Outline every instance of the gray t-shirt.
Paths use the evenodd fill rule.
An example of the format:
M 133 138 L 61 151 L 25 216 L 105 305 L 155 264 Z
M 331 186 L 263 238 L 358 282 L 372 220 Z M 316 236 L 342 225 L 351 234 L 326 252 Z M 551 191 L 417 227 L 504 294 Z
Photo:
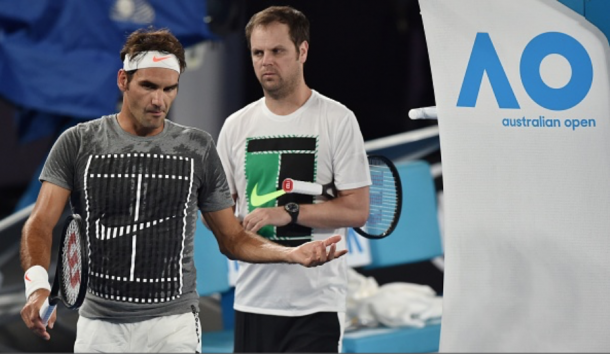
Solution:
M 161 133 L 152 137 L 138 137 L 125 132 L 119 125 L 114 114 L 74 126 L 65 131 L 54 145 L 39 179 L 72 190 L 70 201 L 73 212 L 82 216 L 89 243 L 89 280 L 87 297 L 79 313 L 84 317 L 105 319 L 121 322 L 133 322 L 164 315 L 180 314 L 198 310 L 198 295 L 196 291 L 196 274 L 193 258 L 195 228 L 199 209 L 203 212 L 218 211 L 232 206 L 233 202 L 219 158 L 211 136 L 202 130 L 180 125 L 167 120 Z

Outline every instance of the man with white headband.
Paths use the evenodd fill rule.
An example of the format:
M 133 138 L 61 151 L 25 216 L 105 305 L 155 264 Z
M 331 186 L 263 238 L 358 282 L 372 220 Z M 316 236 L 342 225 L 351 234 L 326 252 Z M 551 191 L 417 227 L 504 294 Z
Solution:
M 124 97 L 120 112 L 74 126 L 63 133 L 53 146 L 40 177 L 42 185 L 36 204 L 23 229 L 21 256 L 27 300 L 21 312 L 23 321 L 36 334 L 47 340 L 51 338 L 40 318 L 39 311 L 50 292 L 48 276 L 53 231 L 69 199 L 73 213 L 82 215 L 89 248 L 89 273 L 88 292 L 79 314 L 74 352 L 201 352 L 198 306 L 193 259 L 195 227 L 199 209 L 217 239 L 220 250 L 230 258 L 256 262 L 297 263 L 307 267 L 317 266 L 344 255 L 345 251 L 335 251 L 335 245 L 342 237 L 335 236 L 294 247 L 279 246 L 243 229 L 233 214 L 233 202 L 212 138 L 204 131 L 174 123 L 165 118 L 178 92 L 179 79 L 186 66 L 183 46 L 168 30 L 138 30 L 129 36 L 121 52 L 124 67 L 118 71 L 117 84 Z M 128 230 L 137 223 L 147 227 L 131 228 L 131 233 L 104 237 L 104 230 Z M 53 313 L 48 327 L 52 329 L 56 319 Z
M 180 74 L 181 72 L 181 68 L 180 63 L 176 55 L 168 53 L 162 53 L 158 51 L 148 51 L 136 54 L 133 58 L 128 52 L 125 56 L 123 69 L 127 72 L 140 69 L 158 67 L 173 70 Z

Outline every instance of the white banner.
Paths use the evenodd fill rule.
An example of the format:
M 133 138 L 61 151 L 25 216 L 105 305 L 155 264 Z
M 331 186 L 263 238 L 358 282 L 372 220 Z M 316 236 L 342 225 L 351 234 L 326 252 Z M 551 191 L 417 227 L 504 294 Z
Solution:
M 445 233 L 445 273 L 441 352 L 567 352 L 610 351 L 610 129 L 609 50 L 607 38 L 585 19 L 554 0 L 420 0 L 435 90 L 443 166 Z

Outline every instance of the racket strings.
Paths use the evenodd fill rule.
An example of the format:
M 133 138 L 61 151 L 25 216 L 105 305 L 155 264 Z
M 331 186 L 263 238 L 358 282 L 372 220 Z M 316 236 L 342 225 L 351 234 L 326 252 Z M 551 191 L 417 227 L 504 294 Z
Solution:
M 84 250 L 81 247 L 81 236 L 77 221 L 72 221 L 67 228 L 63 246 L 62 259 L 62 279 L 61 283 L 62 287 L 62 295 L 66 303 L 70 306 L 76 304 L 80 290 L 82 277 L 83 266 L 82 262 Z
M 369 160 L 372 184 L 369 189 L 370 201 L 370 205 L 369 216 L 366 223 L 361 229 L 373 236 L 380 236 L 388 232 L 394 222 L 400 201 L 396 186 L 397 181 L 395 175 L 385 162 L 381 161 Z

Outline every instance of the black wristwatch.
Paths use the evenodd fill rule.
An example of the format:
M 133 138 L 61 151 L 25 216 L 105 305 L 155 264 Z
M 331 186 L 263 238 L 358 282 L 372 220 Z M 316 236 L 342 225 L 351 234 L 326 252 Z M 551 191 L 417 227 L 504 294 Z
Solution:
M 284 208 L 291 218 L 291 224 L 296 224 L 297 222 L 298 217 L 299 213 L 299 206 L 298 204 L 293 202 L 288 202 L 290 203 L 285 204 Z

